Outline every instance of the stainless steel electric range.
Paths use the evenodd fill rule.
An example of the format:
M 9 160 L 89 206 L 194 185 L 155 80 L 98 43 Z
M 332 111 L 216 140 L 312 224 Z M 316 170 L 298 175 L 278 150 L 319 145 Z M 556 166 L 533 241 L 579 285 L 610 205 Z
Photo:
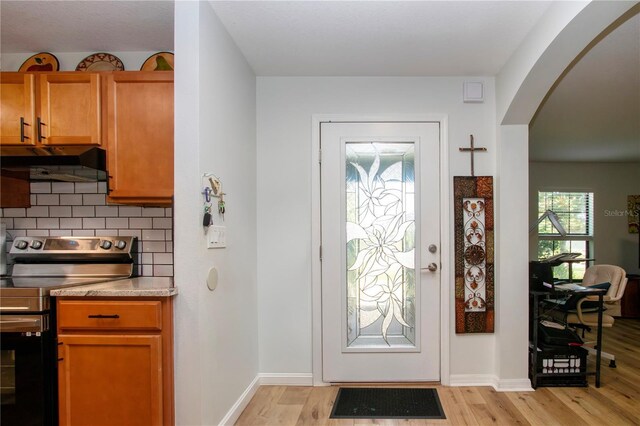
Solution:
M 16 237 L 9 251 L 9 263 L 14 262 L 10 276 L 0 279 L 0 416 L 3 425 L 46 425 L 57 424 L 57 354 L 55 306 L 48 293 L 54 289 L 127 278 L 136 275 L 137 242 L 135 237 L 116 236 L 112 237 Z

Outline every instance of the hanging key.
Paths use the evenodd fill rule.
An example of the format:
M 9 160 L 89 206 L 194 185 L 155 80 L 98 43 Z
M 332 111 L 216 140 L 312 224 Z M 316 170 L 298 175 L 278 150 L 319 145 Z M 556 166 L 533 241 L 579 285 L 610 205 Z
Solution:
M 207 227 L 211 225 L 212 216 L 210 212 L 210 207 L 206 206 L 204 210 L 203 225 L 205 227 Z

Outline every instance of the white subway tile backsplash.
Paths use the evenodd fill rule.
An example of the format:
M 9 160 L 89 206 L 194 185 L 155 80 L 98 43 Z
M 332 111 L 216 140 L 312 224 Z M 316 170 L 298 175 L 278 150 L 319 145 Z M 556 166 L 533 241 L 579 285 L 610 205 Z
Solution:
M 151 207 L 147 207 L 142 209 L 142 216 L 147 217 L 164 217 L 165 215 L 165 209 L 163 208 Z
M 82 205 L 82 195 L 80 194 L 61 194 L 60 197 L 60 204 L 65 206 Z
M 26 217 L 26 213 L 25 208 L 4 208 L 3 211 L 3 217 Z
M 53 206 L 49 207 L 49 216 L 52 217 L 71 217 L 72 215 L 72 210 L 70 206 Z
M 72 211 L 73 218 L 74 217 L 95 217 L 95 208 L 92 206 L 73 206 Z
M 129 206 L 120 206 L 119 209 L 119 215 L 121 216 L 134 217 L 140 217 L 142 214 L 142 209 L 141 207 Z
M 105 218 L 83 218 L 83 228 L 86 229 L 104 229 L 105 227 Z
M 128 228 L 129 226 L 129 219 L 127 218 L 106 218 L 106 228 L 114 229 L 121 228 Z
M 172 253 L 154 253 L 153 256 L 153 264 L 156 265 L 172 265 L 173 263 L 173 258 Z
M 51 193 L 51 183 L 49 182 L 31 182 L 30 185 L 30 191 L 32 194 L 47 193 Z
M 135 229 L 152 229 L 152 219 L 150 218 L 130 218 L 129 221 L 129 227 Z M 122 209 L 122 207 L 119 208 Z
M 165 252 L 166 248 L 166 245 L 164 241 L 163 242 L 153 241 L 147 242 L 149 241 L 145 241 L 142 245 L 142 252 L 151 252 L 156 253 L 161 252 Z
M 97 205 L 104 206 L 106 201 L 105 200 L 105 195 L 103 194 L 85 194 L 81 197 L 83 197 L 83 204 L 86 205 Z
M 91 193 L 96 194 L 97 192 L 97 183 L 91 182 L 79 182 L 75 183 L 75 193 Z
M 14 221 L 14 225 L 16 229 L 36 229 L 37 227 L 37 222 L 35 218 L 15 218 Z
M 140 230 L 128 229 L 119 229 L 117 233 L 120 236 L 133 236 L 138 238 L 139 240 L 141 237 L 141 232 Z
M 144 229 L 146 230 L 142 230 L 142 240 L 145 241 L 164 241 L 165 239 L 165 231 L 163 230 L 148 230 Z
M 59 219 L 57 218 L 38 218 L 37 221 L 37 228 L 40 229 L 59 229 Z
M 27 217 L 48 217 L 49 215 L 49 211 L 47 206 L 33 206 L 31 207 L 26 209 L 26 213 Z
M 146 207 L 115 205 L 106 205 L 106 183 L 33 182 L 31 186 L 31 208 L 0 208 L 0 220 L 5 224 L 10 235 L 14 237 L 33 236 L 43 237 L 50 236 L 87 236 L 110 237 L 119 235 L 137 237 L 139 274 L 143 276 L 173 276 L 172 208 Z
M 60 203 L 60 198 L 58 194 L 38 194 L 37 197 L 37 202 L 36 204 L 40 206 L 49 205 L 59 205 Z
M 60 228 L 71 229 L 82 229 L 82 219 L 78 218 L 61 218 L 60 221 Z
M 153 275 L 156 276 L 173 276 L 173 266 L 171 265 L 154 265 L 153 268 Z
M 74 183 L 70 182 L 53 182 L 51 185 L 51 192 L 54 193 L 74 193 L 74 189 L 75 189 Z
M 96 206 L 96 210 L 95 208 L 97 218 L 98 217 L 118 217 L 119 213 L 119 208 L 116 206 Z
M 155 216 L 152 220 L 152 224 L 154 229 L 171 229 L 172 227 L 172 219 L 170 218 L 155 218 Z

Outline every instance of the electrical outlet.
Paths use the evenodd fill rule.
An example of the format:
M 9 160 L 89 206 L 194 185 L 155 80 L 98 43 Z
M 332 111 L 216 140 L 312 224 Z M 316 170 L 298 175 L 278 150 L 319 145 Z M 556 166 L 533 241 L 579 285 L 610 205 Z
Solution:
M 209 227 L 207 234 L 207 248 L 211 249 L 214 248 L 226 248 L 226 226 L 213 225 Z

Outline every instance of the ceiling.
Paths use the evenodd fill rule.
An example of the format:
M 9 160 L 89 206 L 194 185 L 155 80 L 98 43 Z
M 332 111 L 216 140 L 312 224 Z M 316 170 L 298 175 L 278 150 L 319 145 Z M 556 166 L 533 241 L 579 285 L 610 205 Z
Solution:
M 4 53 L 33 52 L 53 52 L 150 51 L 173 50 L 174 6 L 173 1 L 66 1 L 58 0 L 36 1 L 16 1 L 0 0 L 0 51 Z
M 495 76 L 527 34 L 548 8 L 551 1 L 209 1 L 212 6 L 258 76 Z M 640 15 L 625 22 L 592 48 L 558 84 L 537 114 L 530 131 L 530 158 L 539 161 L 640 161 Z M 140 51 L 173 50 L 174 1 L 22 1 L 0 0 L 0 53 L 49 51 L 54 52 Z
M 210 1 L 213 8 L 257 74 L 267 76 L 416 76 L 495 75 L 501 68 L 533 26 L 551 4 L 547 1 L 268 1 Z

